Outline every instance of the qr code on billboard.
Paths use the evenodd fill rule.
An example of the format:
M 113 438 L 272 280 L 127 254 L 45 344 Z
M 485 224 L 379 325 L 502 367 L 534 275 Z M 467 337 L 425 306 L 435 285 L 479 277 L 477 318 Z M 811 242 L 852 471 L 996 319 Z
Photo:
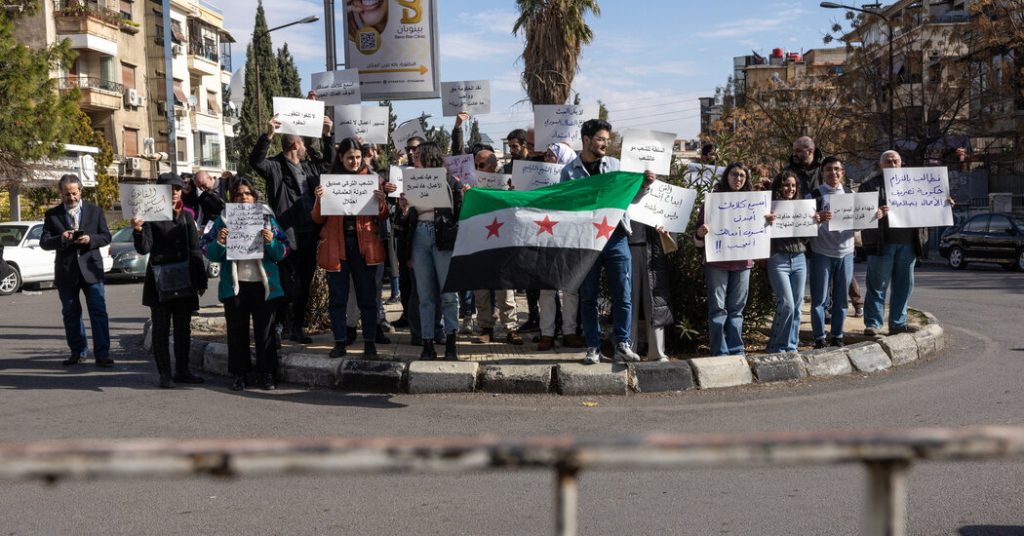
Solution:
M 363 30 L 358 33 L 359 41 L 358 49 L 363 52 L 373 52 L 379 49 L 380 43 L 380 34 L 372 29 L 370 30 Z

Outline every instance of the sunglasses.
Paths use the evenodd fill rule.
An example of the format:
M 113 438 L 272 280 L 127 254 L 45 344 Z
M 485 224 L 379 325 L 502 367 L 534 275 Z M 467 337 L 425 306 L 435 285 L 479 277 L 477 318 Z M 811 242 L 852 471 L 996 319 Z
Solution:
M 418 151 L 418 146 L 408 146 L 404 149 L 406 149 L 406 152 L 414 152 Z

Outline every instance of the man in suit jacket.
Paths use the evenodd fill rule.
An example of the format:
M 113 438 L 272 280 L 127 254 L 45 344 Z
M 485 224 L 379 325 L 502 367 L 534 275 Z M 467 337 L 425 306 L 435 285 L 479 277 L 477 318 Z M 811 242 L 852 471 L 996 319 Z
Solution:
M 320 173 L 333 162 L 335 153 L 331 134 L 333 123 L 328 116 L 324 116 L 323 135 L 323 153 L 316 158 L 307 158 L 307 147 L 302 137 L 288 134 L 282 136 L 282 152 L 272 158 L 267 158 L 267 152 L 280 125 L 276 115 L 268 123 L 266 133 L 260 137 L 250 156 L 250 166 L 265 178 L 268 204 L 275 214 L 280 225 L 287 235 L 291 252 L 287 258 L 279 264 L 282 282 L 291 301 L 291 339 L 302 344 L 312 343 L 312 339 L 305 334 L 304 323 L 310 287 L 316 267 L 316 252 L 319 239 L 319 228 L 312 220 L 311 215 L 314 202 L 314 191 L 320 184 Z M 278 311 L 278 318 L 284 320 L 287 309 Z
M 89 314 L 93 338 L 93 351 L 97 366 L 106 367 L 113 366 L 110 351 L 109 325 L 105 302 L 103 262 L 99 248 L 111 244 L 111 235 L 101 209 L 80 199 L 82 186 L 78 176 L 69 174 L 61 177 L 58 184 L 63 203 L 46 211 L 40 245 L 43 250 L 55 250 L 55 282 L 61 303 L 66 339 L 71 351 L 70 357 L 63 362 L 64 367 L 76 364 L 86 356 L 88 347 L 79 292 L 84 293 Z

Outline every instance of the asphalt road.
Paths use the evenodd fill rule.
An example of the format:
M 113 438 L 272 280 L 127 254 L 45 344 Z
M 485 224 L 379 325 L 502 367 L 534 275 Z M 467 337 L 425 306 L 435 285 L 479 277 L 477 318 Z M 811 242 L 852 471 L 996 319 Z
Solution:
M 940 358 L 868 377 L 853 376 L 796 385 L 675 394 L 591 398 L 599 405 L 586 408 L 578 397 L 501 395 L 401 396 L 347 395 L 325 391 L 231 392 L 222 378 L 200 387 L 160 391 L 153 387 L 153 365 L 140 353 L 119 351 L 114 371 L 97 371 L 90 365 L 70 370 L 59 366 L 65 355 L 56 291 L 0 298 L 0 442 L 50 438 L 346 436 L 383 435 L 414 436 L 494 434 L 505 437 L 556 434 L 608 436 L 654 432 L 720 432 L 1010 424 L 1024 422 L 1024 337 L 1019 319 L 1024 275 L 983 268 L 964 273 L 928 266 L 919 270 L 912 305 L 935 313 L 946 329 L 950 348 Z M 181 480 L 3 484 L 0 488 L 0 531 L 6 534 L 545 534 L 553 530 L 553 476 L 545 471 L 467 475 Z M 763 470 L 583 473 L 580 492 L 582 534 L 859 534 L 865 507 L 865 473 L 859 466 L 797 467 Z M 910 472 L 909 526 L 911 534 L 1024 535 L 1024 462 L 919 464 Z M 108 285 L 114 344 L 136 337 L 149 311 L 139 305 L 141 284 Z

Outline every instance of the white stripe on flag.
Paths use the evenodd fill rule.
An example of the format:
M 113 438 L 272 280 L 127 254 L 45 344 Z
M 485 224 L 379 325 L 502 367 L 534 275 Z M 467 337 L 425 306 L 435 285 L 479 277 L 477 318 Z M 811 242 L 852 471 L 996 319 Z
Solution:
M 452 256 L 470 255 L 490 249 L 514 247 L 542 247 L 602 250 L 610 235 L 609 226 L 613 232 L 622 218 L 625 211 L 611 208 L 589 211 L 565 211 L 515 207 L 484 213 L 459 222 L 459 232 Z M 604 235 L 600 235 L 599 225 L 604 231 Z

